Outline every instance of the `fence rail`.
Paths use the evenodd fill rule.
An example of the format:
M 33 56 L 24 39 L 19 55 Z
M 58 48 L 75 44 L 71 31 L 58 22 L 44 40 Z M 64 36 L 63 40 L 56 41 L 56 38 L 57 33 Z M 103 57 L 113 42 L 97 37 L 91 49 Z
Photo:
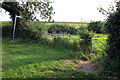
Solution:
M 79 36 L 81 35 L 76 35 L 64 34 L 56 34 L 46 33 L 44 34 L 52 35 L 56 35 L 67 36 Z
M 64 34 L 56 34 L 46 33 L 44 34 L 50 35 L 54 37 L 58 35 L 59 36 L 67 36 L 69 37 L 64 39 L 73 40 L 82 40 L 80 39 L 76 39 L 71 37 L 74 36 L 79 36 L 81 35 L 76 35 Z

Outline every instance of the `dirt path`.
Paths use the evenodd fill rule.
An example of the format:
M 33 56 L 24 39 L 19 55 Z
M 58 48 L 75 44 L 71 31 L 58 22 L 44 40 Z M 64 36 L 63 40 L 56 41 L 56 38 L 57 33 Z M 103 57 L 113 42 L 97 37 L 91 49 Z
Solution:
M 79 60 L 76 62 L 73 60 L 65 60 L 66 64 L 65 62 L 65 65 L 73 63 L 75 63 L 75 65 L 73 67 L 74 70 L 78 70 L 84 72 L 94 72 L 99 69 L 100 69 L 99 65 L 95 62 L 89 61 L 83 61 Z
M 99 67 L 96 62 L 86 61 L 81 61 L 73 67 L 75 68 L 73 69 L 78 70 L 84 72 L 93 72 L 97 70 L 98 68 L 99 70 Z
M 4 70 L 2 69 L 4 68 L 0 68 L 0 71 Z

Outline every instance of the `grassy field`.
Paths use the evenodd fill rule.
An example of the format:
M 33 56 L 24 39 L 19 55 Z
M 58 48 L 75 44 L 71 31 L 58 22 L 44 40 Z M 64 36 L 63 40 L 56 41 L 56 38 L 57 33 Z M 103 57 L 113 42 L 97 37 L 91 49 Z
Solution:
M 5 36 L 7 35 L 8 37 L 4 38 L 3 37 L 2 44 L 3 42 L 2 49 L 2 77 L 5 78 L 85 78 L 86 76 L 89 78 L 97 78 L 101 76 L 97 76 L 97 74 L 96 72 L 90 73 L 81 72 L 80 70 L 75 69 L 75 65 L 79 64 L 79 62 L 81 62 L 80 56 L 88 57 L 90 55 L 84 55 L 84 54 L 80 52 L 76 52 L 71 49 L 69 49 L 57 46 L 55 47 L 50 47 L 50 45 L 44 45 L 38 42 L 37 43 L 24 40 L 20 39 L 16 39 L 16 41 L 14 42 L 10 42 L 11 39 L 9 37 L 11 36 L 9 35 L 12 29 L 13 28 L 8 29 L 9 25 L 10 26 L 12 25 L 8 22 L 3 22 L 4 30 L 3 29 Z M 108 35 L 102 34 L 95 34 L 93 38 L 93 50 L 96 55 L 97 53 L 97 56 L 91 58 L 91 60 L 95 61 L 95 60 L 100 58 L 101 54 L 105 54 L 106 44 L 106 42 Z M 73 26 L 76 28 L 85 27 L 87 27 L 88 24 L 72 23 L 48 23 L 39 27 L 45 27 L 47 28 L 54 24 L 64 25 L 68 25 Z M 53 40 L 53 37 L 51 36 L 46 35 L 47 39 Z M 80 38 L 79 36 L 73 36 L 71 38 L 77 39 L 81 39 Z M 59 36 L 62 38 L 69 38 L 68 36 Z M 42 23 L 37 23 L 37 25 L 41 24 Z M 75 40 L 69 40 L 72 42 Z M 32 25 L 34 24 L 32 23 L 31 23 Z M 8 30 L 7 32 L 5 31 Z M 5 34 L 6 33 L 8 34 Z
M 82 61 L 79 59 L 74 58 L 70 55 L 74 55 L 78 54 L 76 52 L 64 49 L 52 48 L 48 46 L 42 45 L 38 43 L 39 44 L 29 42 L 25 42 L 25 41 L 19 39 L 14 42 L 10 42 L 10 38 L 3 38 L 3 51 L 2 56 L 3 54 L 2 64 L 3 72 L 2 74 L 3 78 L 56 78 L 68 78 L 72 77 L 79 78 L 84 78 L 87 74 L 74 69 L 74 65 L 76 65 L 78 61 Z M 93 49 L 99 52 L 103 52 L 105 48 L 106 47 L 102 45 L 105 45 L 105 39 L 107 39 L 107 36 L 98 34 L 93 39 Z M 70 60 L 72 60 L 73 61 L 69 64 L 65 63 Z M 94 73 L 94 76 L 93 74 L 89 74 L 90 78 L 92 76 L 96 77 Z M 101 39 L 98 39 L 99 38 Z M 96 40 L 97 39 L 99 40 Z
M 76 59 L 71 56 L 72 55 L 76 54 L 75 52 L 68 50 L 63 49 L 51 48 L 51 47 L 39 44 L 27 42 L 23 41 L 24 40 L 17 39 L 16 42 L 10 42 L 10 38 L 3 38 L 3 45 L 2 50 L 3 48 L 2 57 L 2 66 L 3 70 L 2 75 L 3 78 L 83 78 L 87 76 L 88 76 L 88 78 L 98 77 L 93 73 L 87 73 L 79 71 L 74 69 L 74 65 L 78 63 L 77 62 L 81 61 L 80 59 Z M 71 60 L 73 61 L 70 61 Z
M 57 22 L 55 23 L 47 23 L 48 26 L 56 24 L 61 25 L 67 25 L 72 26 L 76 28 L 85 27 L 87 27 L 89 23 L 76 23 L 72 22 L 74 23 L 70 22 Z
M 40 23 L 42 22 L 30 22 L 29 26 L 30 25 L 34 25 L 33 24 L 39 25 L 44 24 L 45 27 L 49 27 L 49 26 L 58 24 L 59 25 L 67 25 L 72 26 L 76 28 L 85 27 L 87 27 L 89 23 L 76 23 L 72 22 L 74 23 L 71 23 L 67 22 L 69 23 L 65 22 L 59 22 L 51 23 L 43 24 L 46 22 Z M 0 22 L 0 24 L 2 24 L 1 28 L 3 26 L 11 26 L 12 24 L 12 22 Z

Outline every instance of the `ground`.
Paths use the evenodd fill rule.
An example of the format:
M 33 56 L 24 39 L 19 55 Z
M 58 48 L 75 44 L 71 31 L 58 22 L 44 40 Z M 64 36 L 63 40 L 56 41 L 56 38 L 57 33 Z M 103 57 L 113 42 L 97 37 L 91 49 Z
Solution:
M 80 63 L 76 64 L 74 67 L 75 69 L 83 72 L 94 72 L 99 69 L 99 67 L 96 62 L 88 61 L 80 61 Z
M 97 77 L 96 72 L 99 68 L 97 63 L 96 62 L 88 61 L 84 61 L 80 59 L 77 59 L 70 56 L 77 54 L 73 51 L 70 51 L 70 50 L 54 48 L 40 44 L 36 43 L 28 42 L 23 41 L 19 39 L 15 41 L 10 42 L 10 38 L 3 38 L 3 51 L 2 56 L 3 54 L 2 63 L 2 68 L 0 68 L 1 72 L 2 70 L 3 78 L 39 78 L 84 78 L 86 75 L 93 78 L 93 77 Z

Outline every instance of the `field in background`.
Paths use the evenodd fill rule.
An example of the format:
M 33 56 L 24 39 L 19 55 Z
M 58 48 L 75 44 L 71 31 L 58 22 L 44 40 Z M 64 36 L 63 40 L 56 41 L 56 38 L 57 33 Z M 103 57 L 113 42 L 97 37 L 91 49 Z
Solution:
M 86 27 L 87 27 L 89 23 L 85 23 L 73 22 L 54 22 L 52 23 L 47 23 L 48 26 L 55 24 L 61 25 L 65 25 L 74 26 L 75 28 Z
M 78 28 L 82 26 L 87 27 L 89 23 L 85 23 L 73 22 L 50 22 L 52 23 L 48 23 L 45 25 L 49 26 L 54 24 L 65 25 L 75 26 L 75 28 Z M 2 25 L 2 26 L 11 25 L 12 25 L 12 22 L 11 21 L 7 22 L 8 21 L 4 22 L 0 22 Z M 38 22 L 37 22 L 37 25 L 41 25 L 41 21 L 40 23 Z M 42 22 L 45 23 L 47 22 Z M 34 23 L 33 21 L 32 23 Z

